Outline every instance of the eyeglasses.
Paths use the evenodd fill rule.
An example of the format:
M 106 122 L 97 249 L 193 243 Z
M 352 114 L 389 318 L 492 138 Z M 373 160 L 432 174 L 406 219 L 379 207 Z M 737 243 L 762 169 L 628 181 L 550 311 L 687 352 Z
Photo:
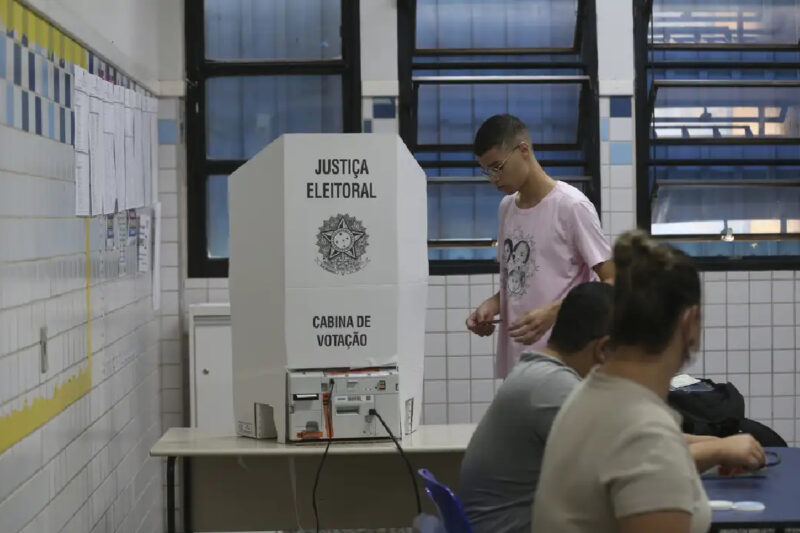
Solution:
M 496 165 L 492 166 L 488 168 L 481 168 L 481 172 L 486 178 L 493 179 L 502 174 L 503 169 L 506 163 L 511 156 L 520 146 L 520 144 L 515 146 L 503 160 L 503 161 Z

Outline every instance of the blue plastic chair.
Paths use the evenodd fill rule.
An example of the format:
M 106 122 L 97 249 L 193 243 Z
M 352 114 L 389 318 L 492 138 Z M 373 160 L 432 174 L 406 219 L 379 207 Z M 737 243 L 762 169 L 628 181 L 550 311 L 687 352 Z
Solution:
M 437 481 L 433 474 L 425 468 L 418 470 L 418 474 L 422 479 L 425 490 L 431 500 L 436 504 L 447 533 L 472 533 L 472 529 L 461 504 L 451 489 Z

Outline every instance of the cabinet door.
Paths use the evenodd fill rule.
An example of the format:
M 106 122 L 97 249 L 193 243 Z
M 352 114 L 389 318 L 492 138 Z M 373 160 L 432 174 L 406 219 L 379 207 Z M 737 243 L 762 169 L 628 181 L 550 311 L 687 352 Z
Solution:
M 197 427 L 206 430 L 217 433 L 235 434 L 232 383 L 232 360 L 231 327 L 229 323 L 218 323 L 204 324 L 198 321 L 195 325 L 194 333 L 195 337 L 195 397 Z

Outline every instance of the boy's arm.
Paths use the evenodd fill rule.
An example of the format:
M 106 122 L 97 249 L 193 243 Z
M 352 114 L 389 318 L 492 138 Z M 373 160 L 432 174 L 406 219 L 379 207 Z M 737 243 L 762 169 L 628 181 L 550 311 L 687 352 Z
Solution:
M 593 269 L 598 276 L 602 282 L 614 285 L 615 273 L 615 265 L 613 259 L 610 259 L 606 261 L 598 264 L 593 267 Z

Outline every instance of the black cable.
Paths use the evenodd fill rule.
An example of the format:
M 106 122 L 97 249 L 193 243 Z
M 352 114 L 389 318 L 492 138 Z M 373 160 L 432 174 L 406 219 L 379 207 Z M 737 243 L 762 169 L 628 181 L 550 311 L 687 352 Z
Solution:
M 420 496 L 418 487 L 414 475 L 412 466 L 404 451 L 392 432 L 380 414 L 374 409 L 370 409 L 368 414 L 377 416 L 379 420 L 393 441 L 406 464 L 411 481 L 414 489 L 418 516 L 422 513 Z
M 334 381 L 331 377 L 329 381 L 328 394 L 328 408 L 326 413 L 323 405 L 323 413 L 325 420 L 326 432 L 328 436 L 326 446 L 316 472 L 315 481 L 312 494 L 312 505 L 315 518 L 315 524 L 316 532 L 319 533 L 320 527 L 319 517 L 317 503 L 317 491 L 322 469 L 328 453 L 332 440 L 333 429 L 332 426 L 332 415 L 331 411 L 333 407 L 331 400 L 334 387 Z
M 331 445 L 332 439 L 328 438 L 324 453 L 319 464 L 316 474 L 313 490 L 312 503 L 315 519 L 316 532 L 319 533 L 320 529 L 319 522 L 319 517 L 317 505 L 317 490 L 322 469 L 324 463 L 327 456 L 330 445 Z

